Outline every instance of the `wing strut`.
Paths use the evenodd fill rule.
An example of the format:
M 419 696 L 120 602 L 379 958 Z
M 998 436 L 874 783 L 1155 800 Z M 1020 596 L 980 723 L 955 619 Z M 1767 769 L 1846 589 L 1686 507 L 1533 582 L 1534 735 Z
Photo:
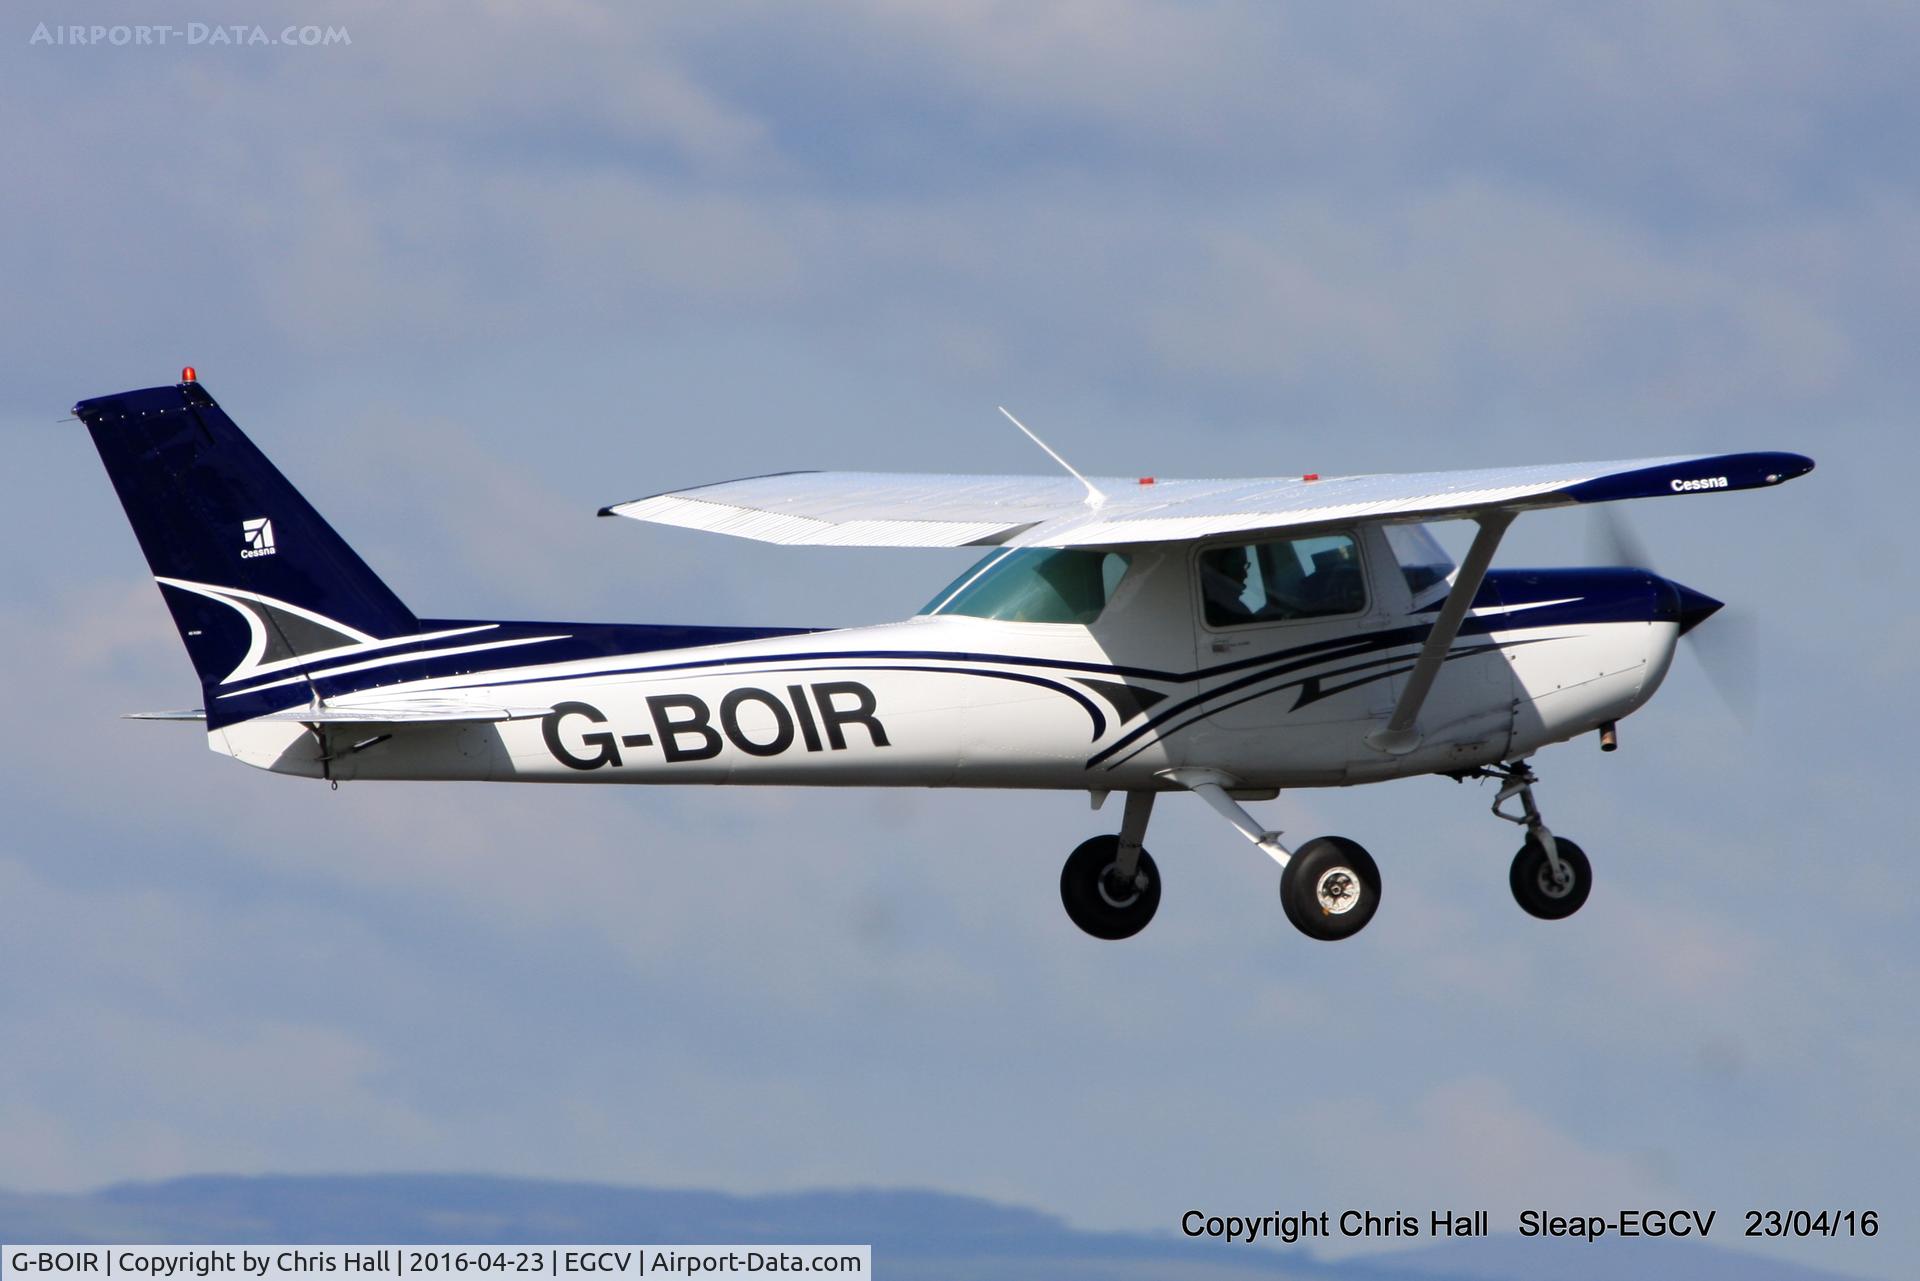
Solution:
M 1422 737 L 1414 728 L 1417 717 L 1447 656 L 1489 568 L 1500 540 L 1517 513 L 1496 508 L 1477 517 L 1478 531 L 1451 589 L 1432 626 L 1386 727 L 1368 736 L 1369 746 L 1392 755 L 1404 755 L 1417 747 Z

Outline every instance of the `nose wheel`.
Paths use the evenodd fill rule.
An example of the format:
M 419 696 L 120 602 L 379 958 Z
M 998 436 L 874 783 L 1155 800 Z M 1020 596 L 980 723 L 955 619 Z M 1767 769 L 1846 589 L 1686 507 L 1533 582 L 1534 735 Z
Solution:
M 1524 760 L 1477 770 L 1466 776 L 1498 779 L 1503 785 L 1491 808 L 1495 816 L 1526 828 L 1527 840 L 1515 856 L 1510 869 L 1510 889 L 1522 909 L 1538 919 L 1557 920 L 1571 916 L 1585 903 L 1592 885 L 1591 866 L 1583 850 L 1571 840 L 1555 836 L 1545 824 L 1533 796 L 1533 785 L 1539 780 Z M 1519 814 L 1509 813 L 1502 807 L 1517 796 L 1522 808 Z
M 1510 871 L 1510 885 L 1515 899 L 1524 910 L 1534 917 L 1549 920 L 1564 919 L 1578 910 L 1587 899 L 1592 881 L 1589 861 L 1579 846 L 1567 838 L 1555 838 L 1559 867 L 1549 858 L 1543 845 L 1530 836 L 1513 860 Z

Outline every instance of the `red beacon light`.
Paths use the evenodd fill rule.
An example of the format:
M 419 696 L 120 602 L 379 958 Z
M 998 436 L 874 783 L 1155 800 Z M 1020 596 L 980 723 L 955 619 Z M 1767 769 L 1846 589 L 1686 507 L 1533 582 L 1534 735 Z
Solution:
M 1301 478 L 1303 482 L 1315 482 L 1320 480 L 1320 473 L 1306 473 Z
M 195 367 L 190 365 L 183 368 L 181 374 L 181 381 L 184 383 L 193 383 L 197 381 L 197 373 Z
M 1138 478 L 1138 484 L 1144 486 L 1149 486 L 1156 483 L 1156 478 L 1151 476 L 1147 476 Z

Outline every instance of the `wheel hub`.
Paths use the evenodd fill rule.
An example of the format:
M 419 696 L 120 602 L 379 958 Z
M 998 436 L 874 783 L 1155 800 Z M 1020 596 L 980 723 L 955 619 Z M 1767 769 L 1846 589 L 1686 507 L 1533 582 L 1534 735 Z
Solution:
M 1564 899 L 1573 892 L 1576 882 L 1576 876 L 1571 868 L 1563 866 L 1558 872 L 1551 862 L 1542 862 L 1537 874 L 1537 884 L 1540 891 L 1544 896 L 1554 899 Z
M 1111 907 L 1124 908 L 1134 904 L 1147 887 L 1147 878 L 1143 872 L 1137 871 L 1134 878 L 1130 881 L 1120 877 L 1117 863 L 1108 865 L 1099 876 L 1097 884 L 1100 898 Z
M 1359 902 L 1359 882 L 1352 870 L 1345 867 L 1335 867 L 1322 874 L 1314 886 L 1316 899 L 1324 915 L 1342 915 L 1352 910 Z

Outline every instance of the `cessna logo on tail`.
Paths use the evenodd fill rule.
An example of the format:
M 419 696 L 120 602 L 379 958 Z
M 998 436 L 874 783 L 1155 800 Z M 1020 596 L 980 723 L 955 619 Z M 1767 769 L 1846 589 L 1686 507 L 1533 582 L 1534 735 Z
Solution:
M 241 553 L 242 558 L 252 558 L 276 554 L 272 522 L 267 517 L 243 520 L 243 532 L 246 544 Z

